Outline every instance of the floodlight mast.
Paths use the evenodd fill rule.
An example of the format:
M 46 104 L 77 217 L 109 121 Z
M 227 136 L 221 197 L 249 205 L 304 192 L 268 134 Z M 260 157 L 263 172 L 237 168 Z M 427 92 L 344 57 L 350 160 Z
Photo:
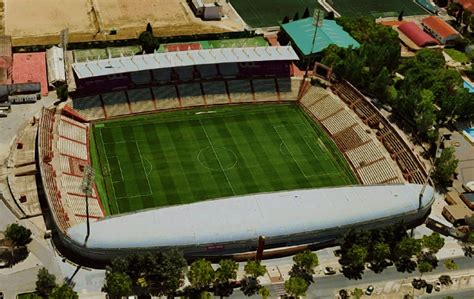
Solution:
M 92 195 L 92 187 L 94 180 L 95 176 L 95 172 L 91 167 L 90 165 L 86 165 L 84 170 L 84 174 L 81 185 L 81 191 L 85 194 L 86 204 L 86 218 L 87 230 L 85 239 L 84 244 L 84 246 L 86 246 L 88 239 L 90 235 L 90 229 L 89 204 L 88 199 L 90 198 L 88 197 Z
M 312 41 L 311 48 L 307 62 L 306 70 L 305 71 L 304 78 L 306 79 L 308 74 L 311 61 L 311 56 L 313 53 L 314 47 L 316 40 L 317 33 L 318 27 L 322 26 L 322 23 L 324 18 L 324 14 L 323 10 L 315 9 L 313 15 L 313 24 L 315 28 Z

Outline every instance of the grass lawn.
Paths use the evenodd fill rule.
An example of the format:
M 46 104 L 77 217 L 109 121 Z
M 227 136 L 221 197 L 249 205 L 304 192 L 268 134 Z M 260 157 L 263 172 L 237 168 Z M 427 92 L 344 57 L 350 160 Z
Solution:
M 340 153 L 319 126 L 312 122 L 295 104 L 270 104 L 215 107 L 130 117 L 94 124 L 92 146 L 93 164 L 96 169 L 100 195 L 109 214 L 115 214 L 162 206 L 190 203 L 210 199 L 263 192 L 353 184 L 357 181 Z
M 403 9 L 405 16 L 414 15 L 419 15 L 428 14 L 427 12 L 411 0 L 382 0 L 384 1 L 376 0 L 333 0 L 328 2 L 343 16 L 347 16 L 349 17 L 354 16 L 371 15 L 375 17 L 384 16 L 398 16 Z
M 453 59 L 458 62 L 463 63 L 468 63 L 469 61 L 469 59 L 466 54 L 462 52 L 455 49 L 444 49 L 444 53 L 445 52 Z
M 232 5 L 247 24 L 254 28 L 275 26 L 279 26 L 285 16 L 288 16 L 291 20 L 297 11 L 300 18 L 308 6 L 311 16 L 315 7 L 322 9 L 316 0 L 230 0 Z

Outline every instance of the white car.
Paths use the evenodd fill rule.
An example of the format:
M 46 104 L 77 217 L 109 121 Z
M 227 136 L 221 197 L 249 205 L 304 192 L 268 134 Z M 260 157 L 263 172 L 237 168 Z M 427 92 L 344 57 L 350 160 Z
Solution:
M 437 281 L 434 288 L 435 290 L 435 291 L 439 292 L 441 289 L 441 283 L 438 281 Z
M 373 292 L 374 290 L 374 286 L 370 285 L 369 285 L 366 290 L 365 293 L 365 294 L 370 296 Z

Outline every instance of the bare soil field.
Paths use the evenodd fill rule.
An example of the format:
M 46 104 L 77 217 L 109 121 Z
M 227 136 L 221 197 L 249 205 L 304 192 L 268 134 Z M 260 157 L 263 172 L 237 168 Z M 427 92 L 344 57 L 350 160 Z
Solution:
M 3 0 L 5 4 L 4 22 L 5 26 L 5 34 L 12 35 L 13 46 L 52 44 L 59 42 L 59 32 L 65 28 L 69 28 L 70 35 L 69 42 L 76 42 L 136 38 L 145 29 L 147 22 L 151 23 L 157 36 L 185 35 L 192 34 L 222 32 L 234 28 L 233 24 L 223 26 L 218 22 L 204 22 L 194 16 L 185 0 L 46 0 Z M 117 35 L 109 35 L 111 29 L 117 30 Z

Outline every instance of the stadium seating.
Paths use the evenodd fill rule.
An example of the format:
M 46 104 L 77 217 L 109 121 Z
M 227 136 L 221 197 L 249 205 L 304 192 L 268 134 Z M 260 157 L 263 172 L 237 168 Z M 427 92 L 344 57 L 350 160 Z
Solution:
M 276 86 L 275 79 L 271 78 L 272 79 L 256 79 L 252 80 L 253 88 L 254 88 L 255 96 L 256 101 L 260 102 L 271 101 L 276 101 L 278 100 L 278 96 Z
M 63 155 L 59 155 L 59 170 L 63 173 L 72 173 L 70 165 L 70 162 L 69 157 Z
M 193 80 L 194 76 L 194 67 L 190 66 L 192 67 L 184 67 L 176 68 L 175 70 L 178 75 L 180 81 L 183 82 L 189 81 Z
M 87 142 L 87 133 L 86 128 L 87 127 L 82 124 L 71 119 L 68 119 L 64 117 L 61 117 L 59 123 L 58 127 L 59 135 L 76 141 L 82 143 L 86 144 Z
M 423 166 L 413 153 L 409 146 L 380 112 L 375 106 L 374 106 L 354 87 L 349 83 L 344 81 L 333 86 L 334 92 L 339 95 L 342 100 L 347 103 L 350 108 L 367 124 L 376 131 L 377 138 L 380 140 L 392 157 L 397 163 L 405 178 L 410 182 L 424 184 L 427 176 L 427 174 Z
M 85 197 L 71 194 L 67 194 L 65 195 L 67 205 L 71 208 L 72 213 L 75 215 L 86 216 L 86 201 Z M 92 197 L 88 198 L 89 206 L 89 216 L 96 218 L 103 218 L 103 213 L 100 207 L 97 203 L 97 199 Z
M 106 111 L 107 117 L 111 117 L 116 116 L 125 115 L 130 113 L 130 107 L 125 92 L 121 91 L 119 92 L 114 92 L 102 94 L 102 98 L 104 105 Z
M 72 99 L 72 108 L 79 112 L 90 120 L 93 120 L 105 118 L 104 110 L 103 109 L 101 100 L 99 95 L 93 95 L 95 96 L 90 96 Z
M 158 110 L 167 109 L 177 108 L 181 106 L 180 105 L 175 85 L 164 85 L 166 86 L 161 86 L 152 88 L 152 91 L 156 102 L 156 106 Z
M 211 105 L 214 104 L 224 104 L 229 103 L 229 97 L 226 88 L 225 82 L 223 81 L 217 81 L 213 82 L 203 82 L 202 85 L 203 89 L 206 99 L 206 103 Z
M 325 128 L 332 137 L 338 147 L 352 166 L 362 184 L 402 183 L 403 181 L 398 173 L 394 164 L 387 161 L 376 140 L 372 138 L 368 132 L 366 132 L 344 105 L 342 101 L 337 98 L 324 89 L 319 87 L 310 87 L 305 94 L 300 100 L 300 105 Z
M 236 77 L 239 73 L 239 69 L 237 64 L 235 63 L 224 63 L 218 65 L 220 76 L 221 74 L 224 78 L 231 77 Z
M 278 88 L 280 96 L 280 99 L 284 101 L 295 101 L 298 99 L 298 95 L 301 82 L 299 79 L 295 78 L 278 78 L 277 81 Z
M 145 85 L 150 84 L 152 80 L 150 71 L 142 71 L 138 72 L 134 72 L 130 73 L 130 78 L 132 82 L 136 85 Z
M 140 89 L 135 89 L 127 90 L 128 100 L 129 98 L 132 113 L 136 113 L 150 111 L 155 110 L 154 101 L 152 93 L 150 88 L 144 88 Z
M 181 105 L 182 107 L 186 107 L 201 106 L 205 104 L 204 99 L 202 92 L 200 83 L 192 83 L 190 84 L 180 84 L 178 85 L 179 95 L 181 99 Z
M 217 66 L 212 64 L 210 65 L 201 65 L 197 66 L 197 71 L 200 73 L 201 79 L 207 80 L 205 79 L 212 79 L 218 77 L 218 71 L 216 67 Z
M 88 156 L 87 151 L 87 147 L 85 144 L 81 144 L 64 138 L 59 137 L 58 139 L 57 146 L 60 153 L 68 156 L 75 157 L 85 160 L 87 160 Z
M 250 82 L 249 80 L 230 80 L 228 81 L 227 81 L 229 92 L 230 98 L 233 103 L 252 102 L 254 101 L 253 95 L 251 87 Z
M 152 74 L 153 76 L 154 82 L 159 83 L 163 82 L 166 83 L 170 82 L 171 78 L 171 69 L 159 69 L 157 70 L 152 70 Z

